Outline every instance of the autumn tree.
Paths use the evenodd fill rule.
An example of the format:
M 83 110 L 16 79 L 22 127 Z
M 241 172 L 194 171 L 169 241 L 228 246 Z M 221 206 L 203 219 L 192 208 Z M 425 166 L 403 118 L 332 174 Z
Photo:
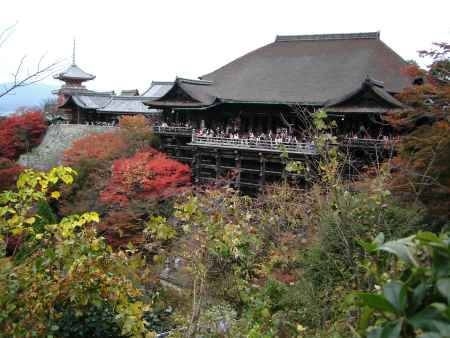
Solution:
M 191 185 L 191 171 L 189 166 L 180 163 L 153 149 L 146 149 L 148 150 L 138 152 L 132 157 L 114 161 L 112 168 L 112 175 L 109 183 L 106 189 L 101 193 L 101 201 L 105 203 L 117 203 L 120 205 L 127 205 L 131 199 L 146 199 L 150 198 L 157 199 L 167 198 L 184 191 Z
M 119 122 L 120 132 L 125 139 L 129 145 L 129 153 L 130 155 L 138 150 L 142 150 L 149 146 L 154 146 L 157 142 L 157 137 L 153 134 L 149 120 L 143 115 L 139 115 L 135 116 L 124 116 L 120 118 Z
M 450 63 L 449 59 L 450 47 L 445 43 L 435 44 L 436 48 L 429 51 L 420 51 L 421 56 L 430 56 L 433 61 L 426 71 L 420 69 L 416 66 L 410 66 L 409 73 L 416 75 L 416 85 L 405 89 L 398 97 L 408 107 L 403 111 L 390 113 L 386 118 L 403 136 L 398 148 L 398 156 L 392 161 L 394 172 L 392 183 L 392 189 L 416 201 L 421 201 L 428 206 L 431 214 L 448 217 L 450 190 L 450 137 L 449 114 L 450 89 L 449 80 Z
M 18 158 L 22 154 L 29 151 L 33 147 L 39 145 L 46 131 L 47 127 L 44 117 L 41 112 L 29 112 L 21 115 L 12 115 L 0 121 L 0 157 L 2 157 L 14 160 Z

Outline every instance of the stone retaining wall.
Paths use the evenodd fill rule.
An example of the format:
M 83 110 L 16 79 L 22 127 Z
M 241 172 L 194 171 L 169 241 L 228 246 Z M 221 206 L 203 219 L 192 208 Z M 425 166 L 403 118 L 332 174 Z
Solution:
M 21 156 L 18 161 L 18 164 L 38 170 L 47 170 L 55 166 L 62 164 L 63 155 L 64 151 L 72 145 L 74 141 L 80 138 L 93 133 L 99 133 L 108 131 L 116 127 L 106 126 L 83 125 L 65 124 L 57 124 L 49 126 L 49 127 L 41 144 L 30 152 Z

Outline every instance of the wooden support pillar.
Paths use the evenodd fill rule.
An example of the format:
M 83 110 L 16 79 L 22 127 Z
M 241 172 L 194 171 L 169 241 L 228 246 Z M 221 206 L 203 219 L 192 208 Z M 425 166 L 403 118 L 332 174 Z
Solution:
M 216 155 L 215 154 L 216 160 L 216 180 L 220 178 L 221 174 L 220 168 L 221 164 L 221 156 L 220 151 L 219 149 L 215 149 Z
M 180 145 L 181 147 L 181 142 L 179 138 L 175 136 L 175 142 L 176 146 L 175 151 L 175 155 L 176 157 L 180 157 L 181 155 L 181 150 Z
M 194 180 L 197 184 L 199 182 L 200 174 L 201 155 L 198 148 L 194 146 L 193 153 L 192 167 L 193 169 Z
M 241 158 L 240 154 L 236 149 L 235 152 L 235 166 L 237 171 L 236 184 L 236 188 L 239 189 L 240 189 L 241 177 Z
M 255 133 L 255 117 L 254 113 L 251 113 L 250 117 L 249 115 L 249 131 L 253 131 L 251 132 Z
M 263 153 L 259 153 L 260 161 L 260 171 L 259 176 L 260 174 L 259 183 L 259 189 L 262 190 L 265 184 L 266 178 L 266 158 L 265 158 Z
M 281 162 L 282 162 L 282 181 L 285 182 L 287 178 L 287 172 L 286 170 L 287 160 L 283 158 Z

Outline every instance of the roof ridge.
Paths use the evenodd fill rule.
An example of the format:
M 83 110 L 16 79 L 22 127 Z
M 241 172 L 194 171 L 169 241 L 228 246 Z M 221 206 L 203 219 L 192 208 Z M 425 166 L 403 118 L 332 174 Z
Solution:
M 345 33 L 323 34 L 298 35 L 277 35 L 275 42 L 303 41 L 309 41 L 332 40 L 336 40 L 359 39 L 371 39 L 380 40 L 380 31 L 375 32 L 371 32 L 349 33 Z
M 151 83 L 152 85 L 159 84 L 165 84 L 169 85 L 170 84 L 174 84 L 174 82 L 172 81 L 152 81 Z
M 176 82 L 178 81 L 184 83 L 190 84 L 205 85 L 209 85 L 213 84 L 213 81 L 198 79 L 190 79 L 178 77 L 176 77 Z

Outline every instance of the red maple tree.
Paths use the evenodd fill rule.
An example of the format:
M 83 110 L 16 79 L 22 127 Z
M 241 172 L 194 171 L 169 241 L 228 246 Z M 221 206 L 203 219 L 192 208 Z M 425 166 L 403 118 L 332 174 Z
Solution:
M 22 154 L 29 151 L 33 147 L 39 145 L 47 129 L 47 124 L 42 113 L 38 112 L 29 112 L 21 115 L 13 115 L 0 121 L 0 157 L 2 157 L 14 160 L 18 158 Z
M 187 190 L 191 183 L 191 170 L 188 166 L 169 158 L 165 155 L 149 147 L 147 150 L 141 151 L 129 158 L 115 160 L 112 167 L 112 176 L 106 189 L 101 193 L 100 198 L 103 203 L 117 203 L 120 205 L 127 205 L 130 199 L 165 198 L 173 196 Z

